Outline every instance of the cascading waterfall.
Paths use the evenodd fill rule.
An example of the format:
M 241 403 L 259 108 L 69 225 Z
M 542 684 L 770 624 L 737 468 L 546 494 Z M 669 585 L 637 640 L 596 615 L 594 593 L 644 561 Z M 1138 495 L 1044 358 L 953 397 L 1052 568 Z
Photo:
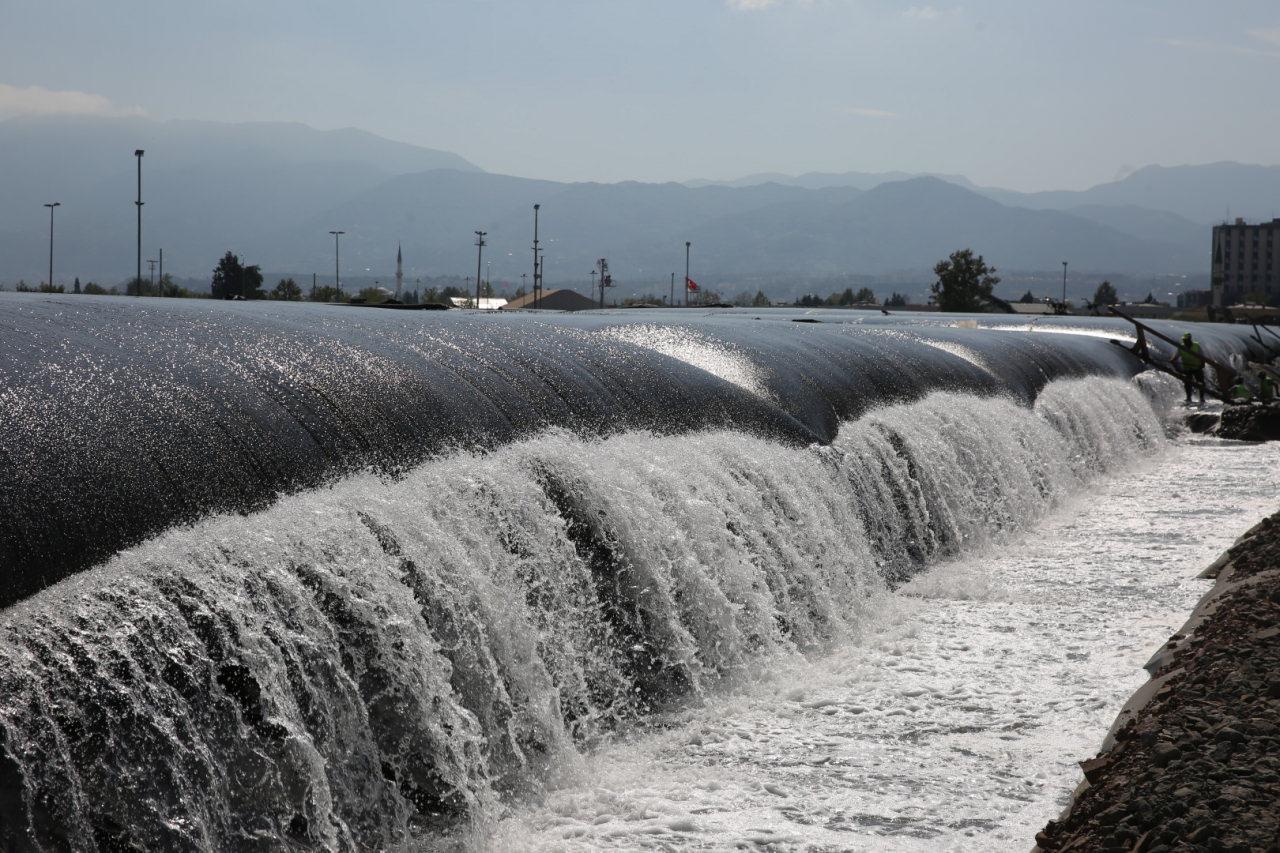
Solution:
M 591 441 L 557 430 L 481 455 L 460 454 L 423 464 L 394 482 L 368 475 L 291 497 L 254 516 L 223 517 L 165 534 L 0 613 L 0 845 L 55 849 L 372 849 L 459 831 L 494 811 L 498 798 L 531 788 L 548 764 L 691 696 L 722 688 L 790 655 L 818 652 L 856 628 L 879 591 L 938 559 L 1030 522 L 1089 478 L 1162 444 L 1165 430 L 1151 403 L 1132 382 L 1098 378 L 1052 382 L 1031 410 L 1005 399 L 937 392 L 913 404 L 885 407 L 844 425 L 831 447 L 790 448 L 742 433 L 717 431 L 673 437 L 634 432 Z

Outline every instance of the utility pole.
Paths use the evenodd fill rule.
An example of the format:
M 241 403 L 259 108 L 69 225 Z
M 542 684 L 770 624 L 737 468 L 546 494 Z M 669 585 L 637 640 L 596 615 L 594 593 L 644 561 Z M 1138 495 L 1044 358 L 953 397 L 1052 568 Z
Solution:
M 674 279 L 675 271 L 671 272 L 669 306 L 674 306 Z
M 335 242 L 335 301 L 340 300 L 341 296 L 340 274 L 339 253 L 339 239 L 341 235 L 345 234 L 345 231 L 339 230 L 331 230 L 329 233 L 334 236 Z
M 53 269 L 54 235 L 54 208 L 61 206 L 61 202 L 45 203 L 44 206 L 49 209 L 50 215 L 49 244 L 48 285 L 51 292 L 53 289 Z
M 597 268 L 593 267 L 590 273 L 591 277 L 591 294 L 593 298 L 596 290 L 596 284 Z
M 686 241 L 686 267 L 684 289 L 684 306 L 689 308 L 689 292 L 690 270 L 690 257 L 691 241 Z
M 607 259 L 601 258 L 599 262 L 600 277 L 599 281 L 600 285 L 600 308 L 605 309 L 605 292 L 606 288 L 612 286 L 612 280 L 609 272 Z
M 143 203 L 142 198 L 142 159 L 145 152 L 141 149 L 136 149 L 134 153 L 137 160 L 137 198 L 135 202 L 137 214 L 136 271 L 136 289 L 140 292 L 134 295 L 140 295 L 141 272 L 142 214 Z
M 485 239 L 487 232 L 480 230 L 475 230 L 476 237 L 477 255 L 476 294 L 475 308 L 480 309 L 481 278 L 482 260 L 483 247 L 487 245 Z
M 152 290 L 155 291 L 155 274 L 157 261 L 154 259 L 148 259 L 147 262 L 149 266 L 150 284 Z
M 163 267 L 163 247 L 159 251 L 159 277 L 160 289 L 157 295 L 163 296 L 164 294 L 163 280 L 164 276 Z
M 1063 271 L 1063 283 L 1062 296 L 1063 310 L 1066 311 L 1066 303 L 1067 275 L 1068 261 L 1062 261 Z
M 532 249 L 533 253 L 533 309 L 538 307 L 540 281 L 539 259 L 540 247 L 538 232 L 539 234 L 539 218 L 540 204 L 535 203 L 533 207 L 534 213 L 534 232 Z

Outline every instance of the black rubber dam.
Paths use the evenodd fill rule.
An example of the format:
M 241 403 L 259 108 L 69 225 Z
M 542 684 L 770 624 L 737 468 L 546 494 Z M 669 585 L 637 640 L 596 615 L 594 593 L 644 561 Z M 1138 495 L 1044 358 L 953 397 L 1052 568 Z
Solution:
M 1001 327 L 1003 319 L 889 316 L 856 311 L 618 311 L 546 316 L 392 311 L 331 306 L 5 295 L 0 300 L 0 495 L 8 509 L 0 536 L 0 849 L 374 849 L 459 832 L 505 797 L 526 790 L 555 756 L 639 723 L 664 706 L 733 681 L 769 655 L 816 651 L 851 629 L 870 593 L 997 531 L 1024 525 L 1094 476 L 1165 441 L 1158 400 L 1170 390 L 1108 336 L 1128 333 L 1121 321 L 1063 318 L 1056 332 Z M 1207 354 L 1224 361 L 1263 355 L 1247 329 L 1194 325 Z

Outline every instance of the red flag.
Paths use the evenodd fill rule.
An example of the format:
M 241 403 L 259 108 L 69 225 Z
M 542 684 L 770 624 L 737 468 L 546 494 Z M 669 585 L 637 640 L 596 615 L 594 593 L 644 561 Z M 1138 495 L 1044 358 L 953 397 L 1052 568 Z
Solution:
M 695 292 L 699 290 L 697 283 L 690 278 L 686 278 L 686 288 L 691 291 L 695 291 Z

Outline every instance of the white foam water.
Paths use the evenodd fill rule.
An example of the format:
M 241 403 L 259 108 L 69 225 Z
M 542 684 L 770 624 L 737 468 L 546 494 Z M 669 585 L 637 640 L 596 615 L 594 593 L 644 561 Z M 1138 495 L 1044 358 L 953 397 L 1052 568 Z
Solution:
M 475 849 L 539 851 L 704 849 L 965 851 L 1028 850 L 1038 829 L 1060 813 L 1081 776 L 1077 761 L 1093 756 L 1123 701 L 1148 678 L 1141 666 L 1180 624 L 1210 584 L 1196 575 L 1249 524 L 1272 512 L 1280 484 L 1280 448 L 1276 447 L 1192 439 L 1117 476 L 1096 481 L 1035 525 L 999 543 L 939 563 L 895 592 L 882 595 L 861 634 L 826 655 L 812 656 L 766 673 L 753 685 L 668 718 L 666 730 L 611 744 L 564 768 L 558 787 L 512 811 L 473 843 Z
M 1032 410 L 1003 399 L 936 393 L 916 403 L 880 409 L 844 427 L 831 447 L 789 448 L 733 431 L 681 436 L 627 434 L 592 441 L 556 431 L 482 455 L 458 455 L 424 464 L 393 483 L 370 475 L 293 497 L 252 516 L 215 519 L 160 537 L 0 614 L 0 767 L 23 797 L 0 804 L 5 822 L 35 849 L 270 847 L 272 842 L 336 849 L 448 844 L 544 846 L 699 842 L 719 846 L 726 827 L 691 807 L 650 832 L 662 815 L 621 790 L 617 802 L 631 817 L 614 836 L 593 832 L 576 811 L 565 818 L 578 835 L 554 834 L 556 803 L 574 799 L 573 772 L 647 749 L 659 774 L 671 771 L 659 744 L 686 744 L 690 760 L 665 790 L 693 803 L 733 762 L 704 760 L 709 739 L 691 730 L 700 708 L 755 703 L 760 683 L 833 662 L 874 659 L 868 638 L 908 600 L 887 590 L 929 565 L 986 547 L 1030 525 L 1106 471 L 1132 464 L 1166 444 L 1161 419 L 1138 387 L 1118 379 L 1052 382 Z M 798 753 L 785 756 L 790 708 L 851 722 L 873 706 L 887 718 L 920 714 L 930 687 L 888 698 L 832 701 L 799 685 L 775 704 L 776 715 L 718 740 L 721 754 L 754 757 L 740 766 L 818 766 Z M 782 801 L 798 783 L 781 771 L 757 787 Z M 898 734 L 858 741 L 869 755 L 891 756 Z M 830 754 L 845 741 L 824 732 L 803 747 Z M 613 764 L 622 779 L 650 771 L 625 759 Z M 875 788 L 884 779 L 849 773 L 847 781 Z M 654 724 L 678 731 L 631 742 Z M 826 827 L 837 834 L 860 824 L 852 819 Z M 538 801 L 524 817 L 502 816 Z

